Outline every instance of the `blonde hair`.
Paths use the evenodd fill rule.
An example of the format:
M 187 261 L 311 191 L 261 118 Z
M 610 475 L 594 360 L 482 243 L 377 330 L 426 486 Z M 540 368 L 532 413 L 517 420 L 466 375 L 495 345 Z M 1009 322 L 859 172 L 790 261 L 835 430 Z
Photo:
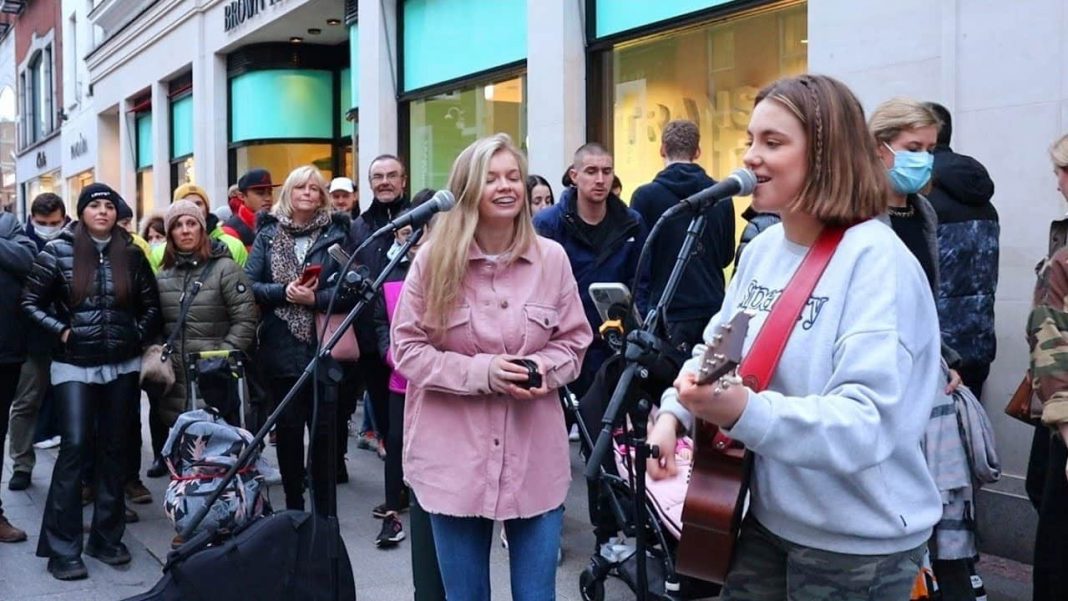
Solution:
M 803 189 L 787 209 L 810 214 L 826 224 L 847 226 L 876 216 L 886 211 L 888 185 L 885 169 L 877 155 L 873 138 L 868 134 L 861 104 L 848 87 L 836 79 L 821 75 L 806 74 L 780 79 L 758 92 L 755 104 L 768 100 L 777 102 L 800 121 L 805 131 L 807 145 L 808 173 Z
M 869 122 L 869 130 L 877 142 L 890 144 L 901 132 L 932 126 L 938 130 L 941 126 L 941 121 L 933 110 L 925 104 L 910 98 L 897 97 L 888 100 L 878 105 L 871 115 Z
M 326 191 L 328 187 L 324 177 L 318 169 L 311 165 L 296 167 L 287 177 L 283 185 L 279 200 L 271 207 L 271 214 L 277 217 L 285 217 L 290 218 L 292 214 L 292 206 L 291 197 L 293 189 L 300 185 L 310 182 L 318 188 L 320 195 L 320 205 L 317 212 L 326 213 L 330 212 L 329 198 Z
M 1068 133 L 1058 139 L 1050 148 L 1050 156 L 1055 166 L 1064 170 L 1068 170 Z
M 424 292 L 427 303 L 423 321 L 434 336 L 444 333 L 448 315 L 456 305 L 462 294 L 464 280 L 468 267 L 468 253 L 479 223 L 479 208 L 491 159 L 499 152 L 507 152 L 514 156 L 524 183 L 527 176 L 526 157 L 514 146 L 508 134 L 499 133 L 476 141 L 462 151 L 452 166 L 447 185 L 458 202 L 454 209 L 438 217 L 431 232 L 426 251 L 430 253 L 426 265 L 428 276 Z M 525 196 L 525 186 L 521 186 L 523 198 L 519 199 L 522 209 L 515 218 L 512 242 L 502 258 L 508 264 L 521 255 L 536 241 L 537 236 L 532 224 L 532 217 Z

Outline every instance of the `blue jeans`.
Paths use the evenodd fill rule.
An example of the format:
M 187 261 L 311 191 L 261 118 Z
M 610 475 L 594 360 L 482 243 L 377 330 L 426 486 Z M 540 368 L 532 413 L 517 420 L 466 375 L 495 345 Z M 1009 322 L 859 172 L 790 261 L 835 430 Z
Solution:
M 459 601 L 491 601 L 489 556 L 493 538 L 493 521 L 485 518 L 472 518 L 430 514 L 436 551 L 447 599 Z M 512 596 L 513 601 L 555 601 L 555 579 L 563 516 L 563 506 L 532 518 L 507 520 L 504 525 L 508 537 Z

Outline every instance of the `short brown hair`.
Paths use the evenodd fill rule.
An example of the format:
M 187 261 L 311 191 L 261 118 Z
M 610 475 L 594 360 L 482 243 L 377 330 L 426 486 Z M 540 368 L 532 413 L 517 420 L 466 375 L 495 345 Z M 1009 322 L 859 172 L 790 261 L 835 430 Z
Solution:
M 587 156 L 612 156 L 610 152 L 602 145 L 596 142 L 589 142 L 579 147 L 575 152 L 573 158 L 572 168 L 578 170 L 583 159 Z
M 698 152 L 700 140 L 700 133 L 696 124 L 687 120 L 672 120 L 665 125 L 662 135 L 662 144 L 666 158 L 670 160 L 685 161 L 692 161 Z
M 776 101 L 801 122 L 807 138 L 808 177 L 803 189 L 789 208 L 810 214 L 827 224 L 850 225 L 879 215 L 886 211 L 889 189 L 885 168 L 877 155 L 873 138 L 868 132 L 862 105 L 848 87 L 836 79 L 821 75 L 806 74 L 780 79 L 761 90 L 756 97 L 755 105 L 766 100 Z

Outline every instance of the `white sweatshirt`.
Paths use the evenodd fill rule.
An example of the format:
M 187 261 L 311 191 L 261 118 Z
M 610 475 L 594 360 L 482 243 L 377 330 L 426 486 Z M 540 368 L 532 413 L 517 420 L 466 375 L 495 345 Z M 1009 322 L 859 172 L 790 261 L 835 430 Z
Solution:
M 749 394 L 747 408 L 728 434 L 755 452 L 750 508 L 757 520 L 775 534 L 797 544 L 834 552 L 863 555 L 889 554 L 915 548 L 928 539 L 942 512 L 941 500 L 920 447 L 940 376 L 940 336 L 937 315 L 930 287 L 918 262 L 890 228 L 873 219 L 848 230 L 799 318 L 767 391 Z M 703 336 L 707 342 L 718 326 L 743 309 L 754 313 L 744 345 L 747 353 L 770 310 L 809 249 L 786 240 L 781 224 L 764 231 L 749 244 L 726 294 L 721 312 L 712 318 Z M 687 429 L 692 429 L 693 417 L 679 402 L 674 388 L 663 395 L 662 408 L 676 415 Z M 698 360 L 690 359 L 682 370 L 696 371 Z M 698 358 L 705 348 L 699 344 L 694 353 Z

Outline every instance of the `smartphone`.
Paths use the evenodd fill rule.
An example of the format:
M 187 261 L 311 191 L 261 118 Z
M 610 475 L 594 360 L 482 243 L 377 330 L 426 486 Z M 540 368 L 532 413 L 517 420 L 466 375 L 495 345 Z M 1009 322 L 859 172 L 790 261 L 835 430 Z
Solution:
M 303 271 L 298 282 L 301 286 L 306 286 L 318 278 L 322 270 L 322 266 L 319 264 L 306 265 Z
M 614 306 L 621 306 L 625 307 L 631 305 L 631 293 L 626 285 L 616 282 L 590 283 L 589 294 L 595 305 L 602 321 L 609 321 L 609 310 Z M 632 306 L 632 316 L 636 323 L 641 325 L 642 319 L 636 308 Z

